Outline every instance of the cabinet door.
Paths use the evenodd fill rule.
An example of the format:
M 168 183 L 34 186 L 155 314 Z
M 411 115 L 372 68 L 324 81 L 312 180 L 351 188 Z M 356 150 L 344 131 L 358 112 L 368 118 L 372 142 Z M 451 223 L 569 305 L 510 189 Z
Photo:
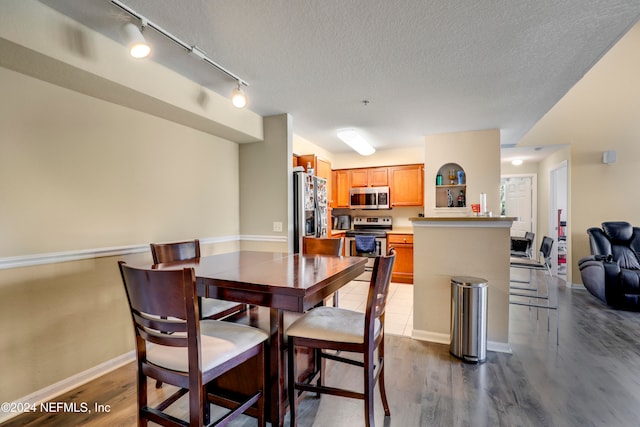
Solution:
M 350 169 L 351 181 L 351 187 L 368 187 L 368 169 Z
M 368 184 L 370 187 L 381 186 L 389 186 L 388 171 L 388 167 L 381 167 L 379 168 L 372 168 L 368 169 Z
M 424 169 L 423 165 L 409 165 L 405 166 L 397 166 L 389 167 L 390 195 L 391 207 L 407 206 L 423 206 L 424 200 L 423 187 L 424 189 Z
M 388 246 L 394 248 L 396 252 L 396 258 L 392 274 L 392 281 L 402 283 L 413 283 L 413 235 L 407 234 L 400 234 L 396 235 L 388 234 Z
M 319 158 L 316 158 L 316 175 L 327 180 L 327 199 L 329 202 L 329 207 L 334 207 L 332 202 L 333 198 L 332 183 L 332 176 L 331 165 L 329 162 Z
M 351 186 L 350 179 L 350 170 L 335 170 L 332 174 L 332 185 L 333 189 L 332 194 L 334 208 L 350 208 L 350 190 Z

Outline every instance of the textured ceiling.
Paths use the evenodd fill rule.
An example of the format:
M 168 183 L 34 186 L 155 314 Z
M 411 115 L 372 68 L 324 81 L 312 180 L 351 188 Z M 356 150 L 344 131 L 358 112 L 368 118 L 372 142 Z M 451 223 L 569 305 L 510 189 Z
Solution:
M 209 57 L 250 83 L 247 91 L 250 109 L 264 116 L 289 112 L 293 118 L 294 133 L 333 152 L 350 150 L 335 137 L 336 128 L 357 127 L 369 136 L 377 149 L 422 145 L 425 135 L 492 128 L 500 128 L 503 147 L 514 145 L 640 17 L 640 0 L 479 0 L 475 1 L 365 0 L 263 0 L 126 0 L 122 2 L 179 38 L 202 49 Z M 130 18 L 106 0 L 41 0 L 41 2 L 120 42 L 120 23 Z M 147 30 L 154 46 L 153 59 L 179 71 L 203 85 L 227 97 L 234 83 L 191 57 L 171 42 Z

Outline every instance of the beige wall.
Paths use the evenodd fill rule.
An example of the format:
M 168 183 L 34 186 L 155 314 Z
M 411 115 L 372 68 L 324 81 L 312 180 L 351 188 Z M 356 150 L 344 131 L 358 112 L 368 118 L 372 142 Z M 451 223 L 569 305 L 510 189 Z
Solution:
M 0 191 L 3 195 L 3 208 L 0 212 L 0 258 L 72 251 L 99 250 L 103 248 L 191 238 L 237 238 L 239 232 L 238 163 L 238 145 L 217 137 L 0 68 L 0 92 L 8 95 L 13 103 L 0 103 L 0 125 L 4 132 L 0 162 Z M 127 352 L 133 349 L 130 319 L 114 256 L 20 268 L 0 269 L 0 325 L 4 325 L 0 343 L 0 374 L 4 378 L 0 398 L 9 401 L 28 394 Z
M 11 103 L 0 103 L 0 126 L 3 130 L 2 155 L 0 159 L 0 190 L 3 196 L 0 248 L 0 257 L 16 256 L 139 244 L 144 242 L 198 237 L 235 236 L 239 233 L 238 210 L 238 144 L 156 117 L 119 106 L 4 69 L 0 67 L 0 85 Z
M 250 144 L 243 144 L 240 148 L 240 212 L 241 234 L 246 237 L 242 244 L 242 248 L 248 250 L 274 250 L 287 252 L 288 224 L 292 223 L 292 188 L 293 184 L 291 160 L 292 150 L 292 133 L 291 118 L 288 113 L 264 118 L 264 141 Z M 268 242 L 262 241 L 256 242 L 251 236 L 272 236 L 272 241 Z M 273 231 L 273 222 L 282 222 L 282 232 Z
M 413 337 L 419 339 L 446 344 L 450 344 L 451 306 L 451 276 L 468 276 L 485 279 L 488 284 L 487 327 L 487 337 L 491 351 L 509 351 L 509 232 L 512 221 L 473 221 L 473 216 L 471 220 L 447 222 L 427 219 L 414 221 L 414 302 Z
M 363 167 L 370 167 L 396 165 L 424 163 L 425 155 L 423 147 L 419 146 L 417 147 L 406 147 L 394 149 L 382 150 L 378 150 L 373 154 L 369 156 L 363 156 L 353 151 L 334 153 L 332 157 L 332 169 L 345 169 Z
M 320 147 L 308 140 L 299 136 L 300 135 L 293 134 L 292 141 L 292 148 L 293 154 L 298 155 L 303 155 L 314 154 L 319 157 L 331 163 L 333 168 L 333 160 L 334 154 Z
M 238 143 L 219 135 L 231 135 L 234 139 L 256 141 L 262 139 L 263 119 L 248 110 L 235 114 L 229 101 L 151 63 L 138 63 L 146 73 L 133 72 L 122 47 L 63 18 L 36 1 L 5 1 L 0 19 L 0 127 L 2 131 L 0 165 L 0 235 L 0 324 L 4 328 L 0 336 L 0 400 L 11 401 L 42 390 L 51 385 L 115 359 L 133 350 L 132 332 L 121 280 L 117 270 L 117 260 L 150 262 L 147 243 L 201 237 L 204 255 L 240 249 L 240 160 Z M 68 31 L 86 42 L 88 56 L 79 56 L 63 42 Z M 70 261 L 54 261 L 71 253 Z M 35 258 L 49 263 L 32 265 Z M 14 262 L 23 262 L 25 266 L 15 267 Z M 199 106 L 198 99 L 210 101 Z M 264 228 L 252 232 L 266 234 Z M 104 255 L 112 251 L 123 255 Z
M 637 24 L 564 96 L 531 130 L 523 139 L 521 144 L 531 146 L 565 144 L 571 144 L 569 160 L 569 240 L 571 244 L 570 267 L 573 282 L 578 283 L 581 281 L 577 264 L 578 259 L 590 254 L 586 229 L 593 226 L 598 226 L 604 221 L 617 220 L 640 224 L 640 199 L 633 194 L 634 183 L 640 181 L 640 121 L 637 113 L 640 109 L 640 57 L 637 53 L 640 42 L 640 24 Z M 617 163 L 601 164 L 602 151 L 617 150 Z
M 487 209 L 497 215 L 500 211 L 499 193 L 500 183 L 500 134 L 498 129 L 467 132 L 463 132 L 426 136 L 425 141 L 425 216 L 443 215 L 443 210 L 435 209 L 435 185 L 437 173 L 441 166 L 448 163 L 458 163 L 464 170 L 466 175 L 467 189 L 466 195 L 467 207 L 465 214 L 471 214 L 470 204 L 479 203 L 480 193 L 487 193 Z

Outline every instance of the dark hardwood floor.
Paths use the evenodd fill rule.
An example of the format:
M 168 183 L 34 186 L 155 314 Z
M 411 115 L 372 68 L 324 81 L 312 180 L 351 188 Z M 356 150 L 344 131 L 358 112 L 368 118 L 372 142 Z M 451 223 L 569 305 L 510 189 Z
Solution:
M 551 332 L 547 332 L 546 312 L 540 311 L 538 321 L 535 310 L 511 305 L 510 321 L 512 354 L 488 352 L 486 363 L 479 365 L 465 364 L 450 356 L 448 346 L 422 342 L 399 336 L 387 336 L 386 379 L 388 396 L 392 415 L 385 420 L 378 392 L 375 411 L 377 426 L 640 426 L 640 313 L 610 310 L 582 289 L 567 289 L 562 282 L 558 294 L 560 309 L 560 345 L 556 347 L 555 316 L 552 312 Z M 110 405 L 111 413 L 93 413 L 25 414 L 6 422 L 1 426 L 135 426 L 135 366 L 130 364 L 60 397 L 57 401 Z M 331 427 L 364 425 L 362 401 L 325 396 L 319 399 L 310 396 L 301 402 L 299 426 Z M 328 384 L 334 381 L 354 384 L 356 388 L 362 382 L 359 368 L 332 365 L 329 361 Z M 246 417 L 234 422 L 232 426 L 254 426 L 256 420 Z M 166 385 L 160 393 L 169 392 Z

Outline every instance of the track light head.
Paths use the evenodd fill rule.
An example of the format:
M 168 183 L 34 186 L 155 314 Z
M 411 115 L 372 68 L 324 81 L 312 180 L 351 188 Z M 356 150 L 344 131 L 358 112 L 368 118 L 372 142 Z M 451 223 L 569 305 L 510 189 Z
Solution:
M 123 30 L 125 37 L 129 50 L 131 56 L 135 58 L 145 58 L 150 55 L 151 51 L 151 47 L 145 40 L 142 34 L 142 30 L 132 23 L 128 23 L 124 25 Z M 144 28 L 144 24 L 143 26 L 140 28 Z
M 246 96 L 243 90 L 242 90 L 240 81 L 238 81 L 238 85 L 236 89 L 235 87 L 232 92 L 231 98 L 233 105 L 237 108 L 243 108 L 246 106 L 247 102 Z

